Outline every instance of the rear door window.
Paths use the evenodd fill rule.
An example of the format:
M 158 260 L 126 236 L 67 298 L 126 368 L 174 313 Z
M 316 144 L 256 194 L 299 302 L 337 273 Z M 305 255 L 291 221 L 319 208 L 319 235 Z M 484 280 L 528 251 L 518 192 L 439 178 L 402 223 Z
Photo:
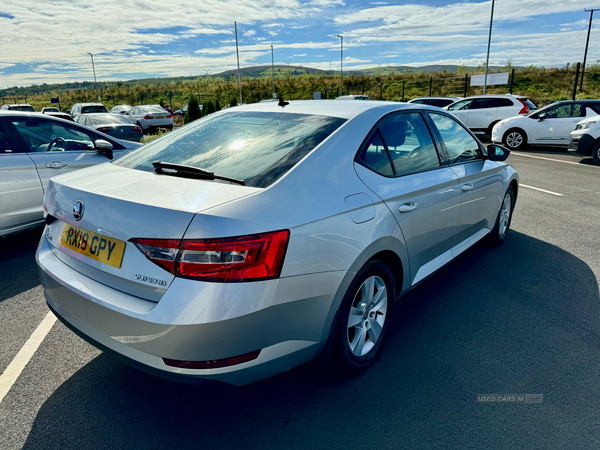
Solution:
M 385 176 L 402 176 L 434 169 L 440 167 L 440 161 L 434 143 L 421 114 L 417 113 L 400 113 L 385 118 L 378 126 L 374 134 L 359 155 L 359 159 L 364 165 Z
M 448 110 L 465 110 L 470 109 L 470 107 L 473 102 L 473 100 L 462 100 L 464 101 L 459 101 L 448 107 Z

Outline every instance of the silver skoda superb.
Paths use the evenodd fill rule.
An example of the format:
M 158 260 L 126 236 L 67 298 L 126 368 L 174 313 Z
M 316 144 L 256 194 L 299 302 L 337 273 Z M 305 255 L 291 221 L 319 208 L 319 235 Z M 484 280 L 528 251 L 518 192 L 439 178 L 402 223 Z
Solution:
M 45 195 L 46 227 L 36 255 L 49 307 L 70 329 L 97 347 L 142 370 L 171 379 L 191 382 L 212 379 L 243 386 L 314 359 L 324 348 L 343 371 L 352 374 L 366 369 L 378 357 L 389 331 L 395 300 L 481 239 L 497 245 L 506 239 L 518 191 L 518 175 L 505 161 L 509 151 L 491 144 L 486 150 L 464 125 L 441 109 L 421 105 L 378 102 L 297 101 L 288 104 L 266 103 L 238 107 L 216 113 L 171 133 L 115 161 L 52 178 Z

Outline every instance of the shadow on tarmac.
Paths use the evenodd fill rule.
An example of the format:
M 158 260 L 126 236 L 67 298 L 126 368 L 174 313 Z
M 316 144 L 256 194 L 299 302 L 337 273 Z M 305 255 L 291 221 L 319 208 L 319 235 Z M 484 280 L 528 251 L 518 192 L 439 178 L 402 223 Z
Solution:
M 367 373 L 352 379 L 324 370 L 316 361 L 266 380 L 240 388 L 224 385 L 205 387 L 182 385 L 152 377 L 100 354 L 61 385 L 40 408 L 24 448 L 215 448 L 376 448 L 583 448 L 580 444 L 593 442 L 600 399 L 594 394 L 600 387 L 600 303 L 597 279 L 586 263 L 559 248 L 512 230 L 505 244 L 494 250 L 481 244 L 468 251 L 403 298 L 395 311 L 393 328 L 380 359 Z M 484 404 L 476 402 L 478 394 L 544 394 L 542 404 Z
M 13 297 L 40 284 L 37 266 L 35 260 L 35 252 L 43 231 L 43 227 L 11 235 L 0 239 L 0 302 Z

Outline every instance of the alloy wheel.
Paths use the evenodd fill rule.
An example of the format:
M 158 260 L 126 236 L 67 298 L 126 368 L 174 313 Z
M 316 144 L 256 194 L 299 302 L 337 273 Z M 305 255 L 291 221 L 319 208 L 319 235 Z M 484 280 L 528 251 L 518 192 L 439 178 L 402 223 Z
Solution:
M 513 132 L 509 133 L 506 138 L 506 143 L 508 147 L 513 149 L 515 148 L 519 148 L 523 143 L 523 137 L 521 133 L 513 131 Z
M 366 279 L 362 284 L 356 293 L 353 300 L 348 318 L 347 329 L 348 346 L 353 355 L 359 357 L 367 355 L 375 346 L 381 336 L 384 324 L 387 317 L 388 297 L 388 292 L 384 281 L 378 276 L 374 275 Z
M 511 201 L 512 203 L 511 197 L 508 192 L 505 196 L 500 213 L 499 234 L 501 238 L 505 235 L 508 229 L 510 223 L 511 205 Z

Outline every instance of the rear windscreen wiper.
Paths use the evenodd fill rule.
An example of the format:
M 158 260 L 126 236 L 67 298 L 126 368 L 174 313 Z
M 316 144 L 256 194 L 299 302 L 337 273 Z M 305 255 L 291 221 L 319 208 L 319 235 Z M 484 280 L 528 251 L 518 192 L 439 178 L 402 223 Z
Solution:
M 184 165 L 157 161 L 153 161 L 152 164 L 156 173 L 160 174 L 176 176 L 187 178 L 195 178 L 212 180 L 217 179 L 231 182 L 243 185 L 245 184 L 245 180 L 238 179 L 214 174 L 215 173 L 200 168 Z

